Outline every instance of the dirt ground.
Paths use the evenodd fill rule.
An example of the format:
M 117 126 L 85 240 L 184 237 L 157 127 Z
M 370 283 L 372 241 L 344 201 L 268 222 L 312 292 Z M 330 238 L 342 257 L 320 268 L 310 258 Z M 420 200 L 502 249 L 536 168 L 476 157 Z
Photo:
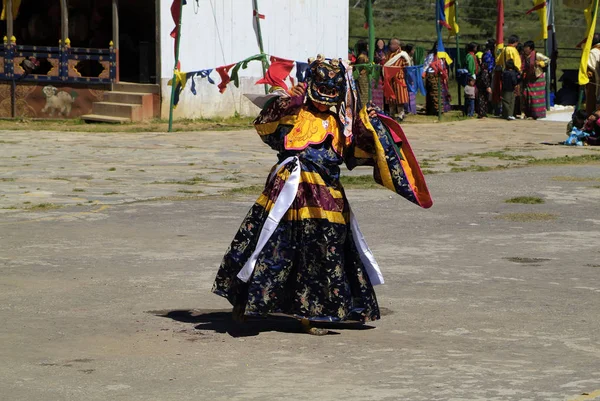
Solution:
M 276 158 L 253 131 L 153 133 L 82 133 L 21 130 L 0 132 L 0 377 L 0 401 L 53 400 L 334 400 L 600 400 L 600 339 L 598 317 L 600 306 L 600 208 L 600 153 L 598 149 L 550 145 L 566 138 L 564 123 L 489 120 L 407 125 L 405 131 L 425 170 L 435 204 L 431 210 L 421 210 L 391 192 L 355 185 L 347 194 L 368 242 L 383 271 L 387 283 L 376 288 L 383 319 L 364 326 L 330 325 L 331 334 L 322 338 L 301 334 L 297 321 L 281 316 L 252 320 L 241 326 L 231 321 L 228 302 L 210 292 L 217 266 Z M 372 171 L 363 167 L 343 174 L 366 177 Z

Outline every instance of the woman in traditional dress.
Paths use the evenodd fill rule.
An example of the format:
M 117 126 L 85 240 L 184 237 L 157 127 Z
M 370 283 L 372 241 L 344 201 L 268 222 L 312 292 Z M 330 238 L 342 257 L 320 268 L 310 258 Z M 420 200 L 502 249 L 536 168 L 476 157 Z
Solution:
M 369 99 L 369 88 L 370 82 L 369 75 L 369 69 L 364 66 L 365 65 L 370 64 L 368 53 L 368 45 L 367 41 L 363 39 L 358 41 L 355 46 L 356 61 L 352 64 L 361 65 L 364 67 L 356 67 L 355 69 L 359 75 L 356 78 L 356 85 L 358 97 L 363 105 L 366 105 Z
M 491 87 L 492 83 L 491 77 L 487 63 L 481 63 L 480 69 L 476 79 L 477 95 L 476 107 L 477 109 L 478 118 L 483 118 L 487 117 L 489 106 L 489 101 L 492 91 Z
M 438 115 L 439 101 L 442 101 L 441 107 L 443 112 L 451 111 L 450 101 L 451 99 L 448 88 L 448 73 L 444 60 L 437 57 L 437 42 L 426 58 L 424 64 L 424 69 L 426 96 L 426 115 Z
M 379 67 L 374 70 L 372 82 L 372 97 L 371 102 L 381 109 L 384 109 L 385 101 L 384 102 L 383 83 L 383 66 L 387 60 L 387 45 L 383 39 L 377 39 L 376 44 L 374 56 L 374 61 Z
M 412 65 L 412 60 L 407 52 L 403 50 L 401 42 L 398 39 L 394 38 L 389 41 L 389 51 L 388 58 L 384 66 L 384 80 L 387 81 L 386 86 L 389 90 L 384 90 L 385 101 L 389 108 L 389 114 L 398 121 L 403 121 L 405 114 L 405 107 L 410 101 L 408 89 L 405 77 L 405 68 Z
M 332 322 L 350 320 L 363 322 L 379 319 L 380 313 L 373 286 L 384 282 L 381 272 L 359 229 L 340 182 L 340 164 L 345 163 L 350 170 L 359 165 L 373 166 L 375 181 L 422 207 L 430 207 L 432 203 L 422 174 L 399 125 L 390 118 L 364 106 L 359 111 L 355 106 L 356 95 L 351 73 L 339 60 L 327 60 L 320 56 L 310 64 L 307 81 L 287 91 L 279 91 L 277 96 L 266 104 L 255 122 L 256 129 L 262 140 L 278 153 L 278 163 L 271 171 L 263 192 L 249 211 L 222 262 L 213 287 L 213 292 L 228 299 L 233 306 L 234 319 L 241 320 L 248 315 L 262 316 L 272 313 L 284 313 L 299 318 L 306 333 L 317 335 L 327 334 L 326 330 L 313 327 L 311 321 Z
M 544 70 L 550 61 L 549 58 L 535 50 L 535 44 L 532 40 L 524 43 L 523 51 L 524 55 L 523 80 L 523 102 L 522 107 L 526 117 L 536 119 L 546 117 L 546 79 Z

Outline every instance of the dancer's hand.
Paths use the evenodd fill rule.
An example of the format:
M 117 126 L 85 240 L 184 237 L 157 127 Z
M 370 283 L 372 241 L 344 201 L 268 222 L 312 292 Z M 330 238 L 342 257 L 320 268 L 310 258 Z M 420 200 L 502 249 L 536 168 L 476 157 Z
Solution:
M 295 86 L 294 86 L 288 90 L 288 94 L 293 97 L 300 96 L 304 96 L 306 91 L 304 84 L 300 84 Z
M 377 113 L 375 109 L 372 107 L 367 107 L 367 112 L 370 118 L 374 118 L 377 117 Z

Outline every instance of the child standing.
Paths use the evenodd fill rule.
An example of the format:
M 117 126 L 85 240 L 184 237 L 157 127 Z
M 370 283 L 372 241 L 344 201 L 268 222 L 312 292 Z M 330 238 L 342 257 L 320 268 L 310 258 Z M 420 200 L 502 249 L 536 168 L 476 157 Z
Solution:
M 475 96 L 476 92 L 475 83 L 475 79 L 471 76 L 468 81 L 468 85 L 464 88 L 465 100 L 465 112 L 468 117 L 473 117 L 475 109 Z
M 516 68 L 513 60 L 508 60 L 506 63 L 506 68 L 502 74 L 502 114 L 504 119 L 511 120 L 515 120 L 514 114 L 515 100 L 515 88 L 519 83 L 521 79 L 520 74 Z

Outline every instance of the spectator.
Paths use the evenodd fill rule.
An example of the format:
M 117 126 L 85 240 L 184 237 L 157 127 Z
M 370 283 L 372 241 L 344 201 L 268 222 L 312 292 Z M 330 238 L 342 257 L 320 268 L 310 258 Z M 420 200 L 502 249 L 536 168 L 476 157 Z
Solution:
M 478 118 L 483 118 L 487 117 L 487 113 L 489 109 L 489 102 L 492 91 L 491 86 L 491 75 L 487 64 L 483 62 L 480 69 L 476 82 L 477 94 L 477 102 L 476 106 L 477 108 Z
M 466 66 L 470 76 L 475 78 L 479 70 L 479 64 L 475 53 L 477 50 L 477 44 L 473 42 L 468 44 L 466 49 L 467 53 L 465 60 L 466 60 Z
M 546 81 L 545 70 L 550 63 L 550 59 L 541 53 L 535 50 L 535 43 L 532 41 L 527 41 L 524 45 L 523 82 L 523 90 L 522 107 L 526 117 L 536 119 L 546 117 Z
M 385 101 L 388 106 L 390 115 L 397 120 L 401 122 L 404 118 L 406 105 L 410 102 L 405 76 L 405 72 L 404 68 L 411 65 L 411 58 L 406 52 L 402 50 L 402 44 L 398 39 L 394 38 L 389 41 L 389 50 L 388 59 L 384 66 L 384 79 L 391 90 L 384 92 L 385 97 Z
M 471 77 L 468 81 L 468 85 L 464 88 L 465 100 L 465 113 L 469 118 L 474 116 L 476 87 L 475 86 L 475 79 Z
M 508 120 L 515 120 L 514 114 L 515 98 L 515 89 L 518 85 L 521 78 L 520 74 L 513 60 L 511 59 L 506 61 L 505 65 L 506 67 L 502 74 L 502 117 Z
M 600 34 L 595 32 L 592 42 L 592 48 L 588 57 L 587 74 L 590 81 L 586 86 L 586 112 L 590 115 L 594 113 L 596 109 L 597 99 L 600 93 L 600 40 Z

